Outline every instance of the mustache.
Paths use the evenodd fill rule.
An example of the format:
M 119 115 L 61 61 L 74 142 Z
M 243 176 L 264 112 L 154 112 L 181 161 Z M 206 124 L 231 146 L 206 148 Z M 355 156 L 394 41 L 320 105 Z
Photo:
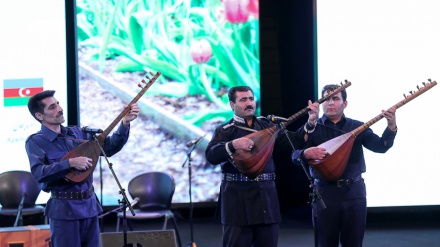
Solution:
M 58 113 L 57 116 L 58 117 L 63 116 L 63 111 L 62 111 Z
M 251 107 L 250 105 L 246 107 L 245 110 L 249 110 L 247 109 L 253 110 L 254 109 L 252 105 Z

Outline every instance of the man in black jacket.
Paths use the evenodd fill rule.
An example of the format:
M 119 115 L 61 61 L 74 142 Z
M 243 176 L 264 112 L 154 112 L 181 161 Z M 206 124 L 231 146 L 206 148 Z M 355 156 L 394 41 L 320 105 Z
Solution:
M 319 172 L 321 163 L 316 164 L 315 169 L 310 168 L 311 177 L 314 178 L 314 185 L 322 196 L 326 209 L 318 202 L 313 203 L 313 222 L 315 230 L 315 246 L 326 247 L 337 247 L 340 243 L 342 246 L 357 247 L 362 246 L 366 222 L 367 205 L 366 198 L 366 188 L 362 175 L 366 170 L 363 147 L 377 153 L 386 153 L 393 145 L 397 130 L 395 114 L 396 109 L 393 107 L 386 111 L 381 111 L 387 122 L 387 126 L 381 136 L 376 135 L 369 127 L 357 135 L 351 150 L 348 154 L 348 161 L 341 177 L 334 181 L 323 176 Z M 343 134 L 348 133 L 362 125 L 363 123 L 345 116 L 344 111 L 348 103 L 345 89 L 326 100 L 322 105 L 324 115 L 318 119 L 318 115 L 309 115 L 309 123 L 304 127 L 309 129 L 305 136 L 307 142 L 302 151 L 298 149 L 291 155 L 294 162 L 313 160 L 321 160 L 328 155 L 327 150 L 319 145 Z M 322 96 L 326 96 L 336 89 L 338 85 L 329 84 L 322 89 Z
M 279 204 L 275 181 L 275 167 L 272 156 L 267 162 L 260 175 L 255 178 L 250 178 L 239 171 L 233 163 L 232 156 L 236 151 L 249 152 L 254 148 L 254 142 L 245 136 L 251 133 L 272 127 L 275 124 L 264 118 L 263 119 L 254 117 L 256 104 L 253 92 L 248 86 L 238 86 L 230 89 L 228 94 L 231 108 L 234 112 L 234 118 L 217 128 L 206 150 L 207 160 L 214 165 L 221 165 L 222 173 L 222 181 L 218 203 L 221 223 L 223 224 L 223 247 L 276 247 L 278 242 L 278 234 L 279 224 L 281 220 Z M 289 132 L 290 139 L 295 142 L 304 142 L 304 137 Z M 311 111 L 318 111 L 318 104 L 309 104 Z M 281 131 L 277 141 L 287 136 Z

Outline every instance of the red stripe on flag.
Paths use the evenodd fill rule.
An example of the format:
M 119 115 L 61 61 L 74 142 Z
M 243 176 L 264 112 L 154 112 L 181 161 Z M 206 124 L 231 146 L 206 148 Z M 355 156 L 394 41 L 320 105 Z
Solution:
M 38 87 L 34 88 L 14 88 L 4 89 L 4 98 L 9 98 L 26 97 L 30 97 L 38 93 L 43 91 L 43 87 Z

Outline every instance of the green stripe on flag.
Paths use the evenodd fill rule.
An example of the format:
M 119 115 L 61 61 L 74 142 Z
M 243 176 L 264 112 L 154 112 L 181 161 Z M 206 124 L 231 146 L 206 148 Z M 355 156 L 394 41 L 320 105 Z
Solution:
M 4 98 L 4 105 L 5 107 L 18 106 L 26 106 L 29 100 L 29 97 L 22 97 L 18 98 Z

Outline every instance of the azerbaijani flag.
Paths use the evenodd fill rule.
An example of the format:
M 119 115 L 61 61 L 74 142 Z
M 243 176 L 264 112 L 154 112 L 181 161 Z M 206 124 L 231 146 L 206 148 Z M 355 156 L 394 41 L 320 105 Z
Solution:
M 34 95 L 39 92 L 43 91 L 43 78 L 28 78 L 24 79 L 5 79 L 3 84 L 4 86 L 4 107 L 19 106 L 26 106 L 30 97 Z

